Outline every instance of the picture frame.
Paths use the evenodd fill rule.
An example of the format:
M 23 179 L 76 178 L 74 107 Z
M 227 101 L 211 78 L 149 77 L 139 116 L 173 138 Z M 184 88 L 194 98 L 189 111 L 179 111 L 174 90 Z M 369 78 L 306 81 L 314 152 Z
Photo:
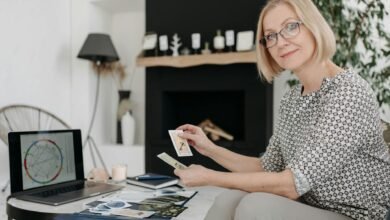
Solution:
M 243 32 L 238 32 L 237 35 L 236 51 L 248 51 L 253 49 L 254 41 L 254 32 L 252 31 L 241 31 Z

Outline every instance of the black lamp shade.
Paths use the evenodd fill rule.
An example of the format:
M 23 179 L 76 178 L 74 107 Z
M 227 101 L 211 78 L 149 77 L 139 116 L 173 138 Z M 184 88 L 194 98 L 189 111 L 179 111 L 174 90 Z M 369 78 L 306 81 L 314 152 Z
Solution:
M 99 63 L 118 61 L 119 57 L 116 51 L 109 35 L 105 34 L 101 34 L 93 33 L 94 34 L 89 34 L 80 51 L 78 55 L 78 58 L 85 59 L 95 62 L 101 62 Z

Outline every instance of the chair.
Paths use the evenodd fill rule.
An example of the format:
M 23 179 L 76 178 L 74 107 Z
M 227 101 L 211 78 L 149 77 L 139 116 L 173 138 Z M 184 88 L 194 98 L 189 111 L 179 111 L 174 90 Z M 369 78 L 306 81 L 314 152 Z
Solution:
M 41 130 L 53 130 L 70 129 L 70 126 L 62 120 L 53 114 L 47 111 L 37 107 L 26 105 L 19 104 L 13 105 L 6 106 L 0 109 L 0 138 L 8 147 L 8 133 L 12 131 L 18 131 Z M 6 190 L 9 184 L 9 179 L 2 189 L 2 193 Z

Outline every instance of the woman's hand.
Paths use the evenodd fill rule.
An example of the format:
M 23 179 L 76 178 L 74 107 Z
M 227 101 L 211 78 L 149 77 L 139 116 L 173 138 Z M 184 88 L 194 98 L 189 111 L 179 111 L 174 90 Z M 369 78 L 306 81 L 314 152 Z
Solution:
M 174 174 L 180 178 L 182 183 L 186 186 L 190 187 L 199 186 L 210 185 L 209 178 L 210 180 L 210 175 L 212 175 L 213 170 L 208 169 L 200 165 L 190 165 L 188 168 L 184 169 L 176 169 L 174 170 Z
M 179 134 L 179 137 L 186 139 L 187 139 L 188 143 L 192 146 L 201 154 L 205 156 L 209 157 L 211 153 L 211 150 L 217 146 L 211 141 L 208 138 L 200 127 L 189 124 L 185 124 L 177 128 L 177 130 L 181 130 L 185 131 L 181 134 Z

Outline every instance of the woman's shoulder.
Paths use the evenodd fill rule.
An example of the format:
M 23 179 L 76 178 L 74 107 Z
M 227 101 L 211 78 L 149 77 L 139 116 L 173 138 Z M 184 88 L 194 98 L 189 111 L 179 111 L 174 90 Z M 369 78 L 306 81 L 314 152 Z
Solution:
M 368 82 L 364 79 L 357 73 L 351 69 L 346 69 L 337 75 L 333 78 L 327 80 L 328 88 L 326 93 L 329 98 L 346 99 L 344 100 L 351 99 L 360 99 L 360 101 L 369 100 L 375 99 L 375 97 L 372 89 Z
M 329 87 L 329 92 L 333 92 L 342 95 L 367 95 L 372 96 L 373 92 L 370 86 L 367 81 L 362 78 L 361 76 L 351 69 L 346 69 L 338 74 L 334 77 L 329 79 L 325 79 L 328 81 Z

